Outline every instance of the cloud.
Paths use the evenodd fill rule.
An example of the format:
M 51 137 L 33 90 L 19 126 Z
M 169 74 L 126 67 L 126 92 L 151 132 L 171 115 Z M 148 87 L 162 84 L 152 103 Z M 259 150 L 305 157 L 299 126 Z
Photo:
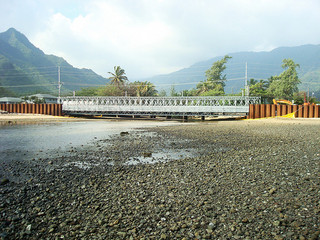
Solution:
M 188 66 L 196 62 L 238 51 L 257 51 L 270 50 L 275 47 L 308 44 L 319 44 L 320 31 L 317 26 L 320 22 L 320 2 L 316 0 L 228 0 L 224 1 L 212 0 L 107 0 L 81 1 L 71 0 L 67 1 L 59 0 L 54 1 L 28 0 L 24 1 L 12 0 L 6 2 L 1 11 L 0 20 L 9 19 L 7 26 L 11 23 L 20 26 L 17 28 L 28 36 L 34 44 L 46 52 L 61 56 L 77 67 L 85 67 L 90 68 L 102 75 L 108 76 L 107 72 L 112 70 L 114 65 L 119 65 L 125 69 L 129 78 L 136 78 L 166 73 Z M 6 12 L 15 9 L 11 15 Z
M 140 15 L 130 9 L 120 6 L 104 2 L 96 2 L 89 7 L 86 15 L 80 15 L 72 20 L 60 13 L 54 14 L 50 19 L 46 30 L 37 34 L 33 39 L 39 47 L 48 51 L 62 56 L 81 66 L 90 66 L 93 62 L 101 73 L 111 71 L 114 65 L 120 65 L 129 72 L 135 73 L 136 72 L 152 74 L 154 72 L 159 73 L 164 70 L 163 66 L 159 65 L 158 60 L 170 63 L 171 59 L 167 56 L 183 49 L 177 43 L 175 39 L 175 33 L 171 26 L 152 16 Z M 164 48 L 168 51 L 166 54 Z

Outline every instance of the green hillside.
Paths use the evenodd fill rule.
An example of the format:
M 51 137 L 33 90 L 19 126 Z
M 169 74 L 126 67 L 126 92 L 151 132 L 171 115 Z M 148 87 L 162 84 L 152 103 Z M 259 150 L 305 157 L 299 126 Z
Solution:
M 88 69 L 81 69 L 75 68 L 62 58 L 51 55 L 47 55 L 42 51 L 34 46 L 23 34 L 12 28 L 11 28 L 5 32 L 0 33 L 0 96 L 15 96 L 25 95 L 38 92 L 45 93 L 50 93 L 54 95 L 58 93 L 57 87 L 58 83 L 58 66 L 60 66 L 60 77 L 63 84 L 62 89 L 62 93 L 66 93 L 91 85 L 101 85 L 106 84 L 108 80 Z
M 98 75 L 91 70 L 75 68 L 62 58 L 52 55 L 47 55 L 42 51 L 33 45 L 23 34 L 12 28 L 0 34 L 0 97 L 5 96 L 21 96 L 33 93 L 49 93 L 57 96 L 58 91 L 57 87 L 58 83 L 58 66 L 60 66 L 60 76 L 63 83 L 62 94 L 69 93 L 74 90 L 78 90 L 84 87 L 106 84 L 109 80 Z M 233 58 L 228 61 L 226 70 L 227 80 L 225 89 L 226 93 L 239 93 L 244 86 L 247 62 L 247 77 L 249 81 L 252 78 L 256 80 L 267 79 L 271 76 L 278 75 L 284 70 L 281 68 L 282 60 L 286 58 L 290 58 L 300 65 L 299 76 L 302 82 L 299 86 L 300 90 L 310 90 L 310 92 L 319 92 L 320 88 L 320 45 L 305 45 L 296 47 L 281 47 L 268 52 L 240 52 L 227 54 Z M 156 76 L 140 80 L 149 81 L 155 84 L 158 91 L 164 89 L 168 91 L 174 84 L 176 90 L 187 90 L 195 87 L 197 83 L 205 79 L 205 71 L 210 68 L 214 62 L 220 60 L 223 56 L 219 56 L 205 61 L 194 64 L 188 68 L 183 69 L 169 74 Z
M 290 58 L 300 65 L 299 76 L 302 82 L 299 87 L 300 90 L 306 90 L 309 88 L 311 92 L 320 89 L 320 45 L 303 45 L 305 46 L 291 47 L 285 47 L 277 48 L 269 52 L 242 52 L 227 54 L 232 57 L 226 65 L 227 67 L 226 71 L 228 82 L 227 80 L 225 89 L 227 93 L 240 92 L 240 89 L 244 87 L 246 71 L 246 62 L 247 64 L 247 72 L 248 80 L 252 78 L 258 80 L 263 79 L 267 79 L 271 76 L 280 74 L 283 70 L 281 67 L 283 59 Z M 215 61 L 221 60 L 224 56 L 219 56 L 206 61 L 197 63 L 187 68 L 169 74 L 156 76 L 146 79 L 156 85 L 158 89 L 164 89 L 168 90 L 174 83 L 176 90 L 190 89 L 195 87 L 198 82 L 205 79 L 205 71 L 210 68 Z

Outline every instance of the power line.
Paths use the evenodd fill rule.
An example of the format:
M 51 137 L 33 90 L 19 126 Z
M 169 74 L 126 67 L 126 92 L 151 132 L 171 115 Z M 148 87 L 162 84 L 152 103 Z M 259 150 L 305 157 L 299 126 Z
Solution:
M 71 71 L 67 70 L 61 71 L 61 69 L 72 69 L 72 67 L 65 66 L 62 68 L 54 66 L 48 67 L 39 67 L 45 69 L 52 69 L 54 70 L 38 71 L 34 71 L 27 73 L 23 73 L 5 74 L 0 77 L 12 78 L 17 77 L 21 77 L 30 75 L 36 77 L 41 77 L 50 76 L 54 77 L 65 76 L 79 76 L 83 77 L 88 76 L 98 76 L 93 72 L 88 72 L 84 73 Z M 171 76 L 165 75 L 159 76 L 160 79 L 173 78 L 177 77 L 181 78 L 185 76 L 189 78 L 192 77 L 205 77 L 205 72 L 199 71 L 193 71 L 192 75 L 185 72 L 179 72 Z M 228 73 L 227 76 L 234 75 L 238 75 L 242 74 L 247 76 L 235 78 L 230 78 L 225 81 L 235 81 L 248 79 L 252 78 L 262 80 L 269 80 L 264 78 L 259 78 L 252 76 L 248 76 L 247 70 L 245 71 Z M 49 86 L 59 86 L 59 82 L 58 84 L 38 84 L 20 85 L 4 86 L 0 86 L 1 87 L 13 88 L 24 87 Z M 78 86 L 106 86 L 103 84 L 94 84 L 78 83 L 66 82 L 65 85 Z M 181 85 L 191 85 L 201 83 L 199 82 L 186 82 L 182 83 L 170 84 L 163 83 L 165 84 L 155 84 L 155 86 Z M 253 74 L 257 73 L 262 75 L 266 75 L 271 73 L 263 73 L 255 71 L 249 71 L 249 74 Z M 252 69 L 251 64 L 260 65 L 276 65 L 274 64 L 270 64 L 250 63 L 250 69 Z M 26 69 L 35 69 L 33 68 L 23 68 Z M 234 65 L 238 65 L 241 63 L 233 64 Z M 200 74 L 193 74 L 198 72 Z M 239 67 L 234 69 L 240 69 Z M 215 81 L 221 81 L 220 79 Z M 252 68 L 255 69 L 255 67 Z
M 1 86 L 0 84 L 0 87 L 7 88 L 13 88 L 26 87 L 30 87 L 45 86 L 55 86 L 58 84 L 31 84 L 29 85 L 21 85 L 5 86 Z

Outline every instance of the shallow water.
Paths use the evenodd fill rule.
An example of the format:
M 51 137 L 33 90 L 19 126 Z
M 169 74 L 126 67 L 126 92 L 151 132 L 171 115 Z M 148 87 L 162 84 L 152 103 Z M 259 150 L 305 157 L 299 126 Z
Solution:
M 68 122 L 33 125 L 24 125 L 4 126 L 0 127 L 0 163 L 15 160 L 30 160 L 34 158 L 49 157 L 46 155 L 55 155 L 67 151 L 71 148 L 89 144 L 97 140 L 105 139 L 115 134 L 119 134 L 124 131 L 129 131 L 138 128 L 154 127 L 181 124 L 177 122 L 166 122 L 144 121 L 110 121 L 100 120 L 102 121 Z
M 182 158 L 194 157 L 194 156 L 198 155 L 195 149 L 164 149 L 160 152 L 156 152 L 154 153 L 149 157 L 142 156 L 129 158 L 130 159 L 128 161 L 123 164 L 127 165 L 146 164 L 150 164 L 160 162 L 165 162 Z

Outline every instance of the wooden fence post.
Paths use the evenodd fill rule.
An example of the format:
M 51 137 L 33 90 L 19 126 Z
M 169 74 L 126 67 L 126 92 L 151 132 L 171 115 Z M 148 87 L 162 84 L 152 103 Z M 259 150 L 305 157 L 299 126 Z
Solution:
M 309 107 L 306 105 L 304 105 L 303 117 L 306 118 L 308 118 L 308 113 Z
M 281 109 L 281 105 L 276 105 L 276 116 L 281 116 L 282 114 Z
M 51 105 L 50 104 L 46 104 L 47 106 L 47 115 L 50 115 L 51 113 Z
M 276 105 L 272 104 L 271 107 L 271 116 L 274 117 L 276 116 Z
M 255 109 L 254 104 L 250 104 L 249 107 L 249 119 L 254 119 L 255 113 Z
M 9 108 L 8 112 L 11 113 L 12 113 L 12 104 L 9 104 L 9 106 L 8 110 Z
M 262 105 L 258 104 L 253 105 L 255 106 L 255 113 L 254 118 L 260 118 L 260 106 Z
M 267 119 L 269 117 L 271 117 L 271 105 L 270 104 L 266 104 L 266 115 Z
M 40 112 L 40 105 L 38 104 L 36 104 L 36 114 L 39 114 Z
M 299 105 L 293 105 L 292 108 L 292 112 L 296 113 L 293 115 L 296 117 L 298 117 L 298 112 L 297 114 L 298 106 Z
M 287 114 L 287 105 L 282 105 L 281 116 L 283 116 Z
M 260 112 L 261 110 L 260 115 L 261 118 L 265 118 L 266 116 L 266 108 L 265 104 L 261 104 L 260 107 Z
M 53 115 L 53 104 L 48 104 L 49 106 L 49 115 Z
M 62 116 L 62 104 L 58 104 L 58 116 Z
M 309 116 L 307 117 L 312 118 L 314 117 L 314 105 L 309 105 Z
M 57 116 L 57 104 L 52 104 L 54 109 L 53 114 L 55 116 Z
M 320 112 L 319 111 L 320 105 L 315 105 L 315 118 L 320 118 Z

